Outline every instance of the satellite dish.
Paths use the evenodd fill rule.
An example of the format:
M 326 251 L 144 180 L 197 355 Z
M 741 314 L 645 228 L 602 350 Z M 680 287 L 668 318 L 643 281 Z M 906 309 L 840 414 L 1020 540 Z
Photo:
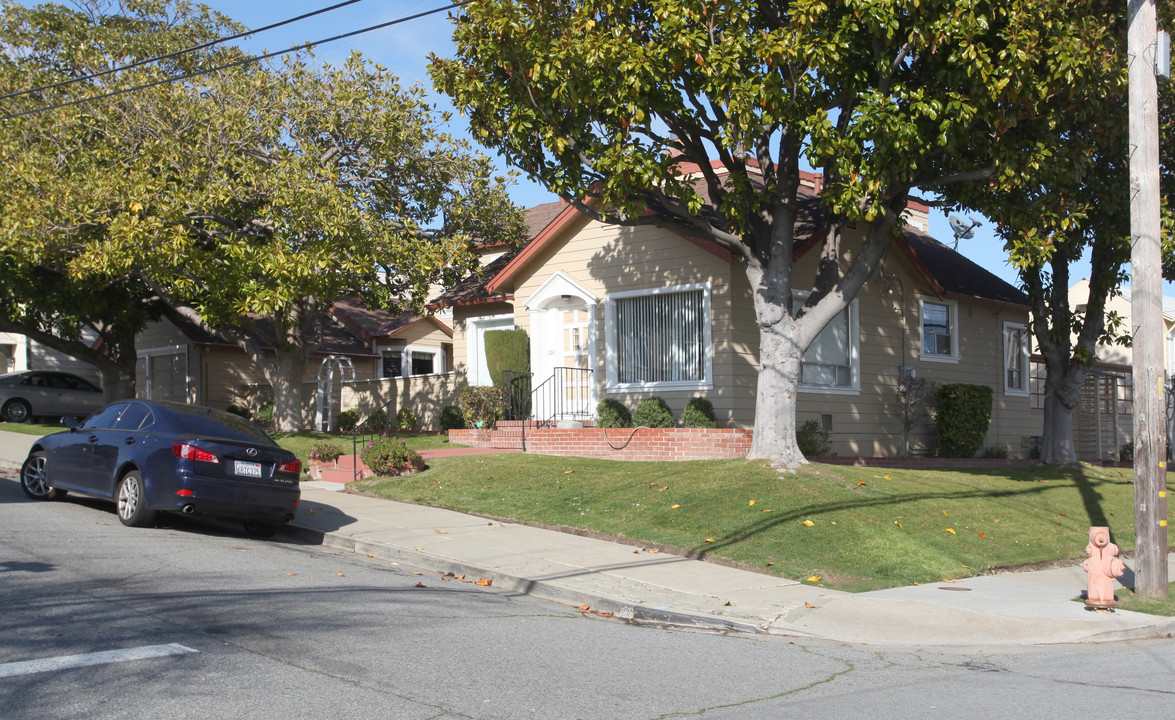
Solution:
M 956 250 L 960 239 L 970 239 L 974 237 L 975 229 L 983 224 L 973 217 L 969 218 L 970 224 L 965 220 L 953 215 L 948 217 L 948 222 L 955 237 L 955 246 Z

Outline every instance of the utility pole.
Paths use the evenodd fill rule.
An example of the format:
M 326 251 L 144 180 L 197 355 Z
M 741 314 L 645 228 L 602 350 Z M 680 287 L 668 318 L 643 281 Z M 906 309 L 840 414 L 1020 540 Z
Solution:
M 1157 25 L 1155 0 L 1128 0 L 1129 122 L 1130 159 L 1129 164 L 1131 231 L 1131 309 L 1133 340 L 1135 528 L 1136 532 L 1136 595 L 1165 598 L 1168 594 L 1165 410 L 1162 400 L 1163 383 L 1161 255 L 1160 238 L 1159 144 L 1156 71 Z

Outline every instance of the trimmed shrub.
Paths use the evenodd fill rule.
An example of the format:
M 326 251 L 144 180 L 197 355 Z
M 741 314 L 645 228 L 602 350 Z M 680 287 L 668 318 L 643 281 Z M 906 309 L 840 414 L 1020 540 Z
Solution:
M 394 476 L 421 469 L 424 465 L 422 456 L 416 452 L 407 447 L 403 441 L 393 437 L 382 436 L 369 440 L 360 452 L 360 456 L 363 462 L 378 476 Z
M 605 398 L 598 403 L 596 411 L 597 415 L 596 426 L 604 428 L 631 428 L 633 424 L 632 415 L 620 401 L 613 398 Z
M 502 414 L 504 407 L 504 394 L 502 388 L 495 387 L 468 386 L 461 389 L 459 400 L 462 413 L 467 427 L 476 428 L 492 429 Z
M 716 428 L 717 424 L 713 406 L 711 402 L 701 397 L 695 397 L 690 400 L 683 412 L 681 418 L 684 425 L 690 428 Z
M 396 415 L 395 424 L 395 429 L 402 432 L 414 430 L 418 424 L 418 419 L 415 413 L 408 407 L 402 407 Z
M 1123 444 L 1119 450 L 1119 462 L 1134 462 L 1134 444 L 1132 441 Z
M 484 347 L 488 372 L 495 387 L 504 387 L 503 371 L 514 371 L 529 372 L 529 339 L 525 329 L 512 329 L 510 330 L 491 330 L 484 333 Z
M 464 416 L 460 408 L 455 406 L 446 406 L 441 410 L 439 423 L 442 430 L 462 429 L 466 426 Z
M 984 448 L 982 455 L 983 458 L 988 459 L 1009 459 L 1011 455 L 1010 448 L 1006 445 L 997 445 Z
M 991 422 L 992 406 L 992 390 L 989 386 L 961 384 L 945 384 L 939 386 L 935 393 L 937 412 L 937 434 L 935 452 L 936 457 L 974 457 L 983 446 Z
M 383 431 L 389 429 L 389 419 L 386 411 L 382 409 L 371 414 L 362 424 L 361 429 L 367 431 Z
M 258 425 L 264 428 L 272 427 L 273 423 L 274 407 L 272 404 L 264 404 L 258 411 L 254 421 Z
M 676 425 L 672 412 L 665 401 L 659 397 L 651 397 L 639 403 L 633 414 L 633 424 L 639 427 L 660 428 L 670 428 Z
M 805 422 L 796 432 L 797 444 L 802 454 L 806 457 L 829 456 L 831 452 L 830 433 L 824 429 L 820 421 L 812 419 Z
M 351 432 L 355 430 L 359 420 L 359 411 L 356 409 L 348 409 L 337 414 L 336 419 L 336 424 L 339 430 L 343 432 Z

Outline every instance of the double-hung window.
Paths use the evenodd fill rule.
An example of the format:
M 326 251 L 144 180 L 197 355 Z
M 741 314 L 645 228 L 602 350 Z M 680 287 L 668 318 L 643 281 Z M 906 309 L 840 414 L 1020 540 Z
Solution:
M 827 324 L 809 346 L 801 360 L 799 384 L 803 388 L 831 391 L 858 391 L 860 386 L 858 305 L 855 300 Z M 808 294 L 796 292 L 793 296 L 793 313 L 799 310 L 805 301 Z
M 959 356 L 958 345 L 958 320 L 957 305 L 952 302 L 941 302 L 923 299 L 920 302 L 921 332 L 921 356 L 922 360 L 957 361 Z
M 707 283 L 649 290 L 612 293 L 605 297 L 607 349 L 607 384 L 609 390 L 684 389 L 711 389 L 712 381 L 710 289 Z
M 1004 361 L 1005 393 L 1010 394 L 1025 395 L 1029 394 L 1029 339 L 1027 327 L 1022 324 L 1004 323 Z
M 436 374 L 445 372 L 443 356 L 439 348 L 393 347 L 382 350 L 382 360 L 381 373 L 383 378 L 397 378 Z

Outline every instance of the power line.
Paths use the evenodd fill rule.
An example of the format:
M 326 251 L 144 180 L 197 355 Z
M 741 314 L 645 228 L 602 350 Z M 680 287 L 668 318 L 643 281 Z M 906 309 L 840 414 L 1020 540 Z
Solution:
M 226 42 L 257 34 L 353 4 L 363 0 L 348 0 L 335 5 L 271 24 L 263 27 L 210 41 L 203 44 L 166 54 L 138 61 L 124 66 L 113 68 L 44 86 L 37 87 L 0 96 L 0 100 L 7 99 L 37 92 L 53 89 L 88 80 L 132 69 L 146 64 L 169 59 L 182 55 L 211 47 Z
M 12 119 L 75 106 L 85 103 L 114 97 L 162 85 L 181 81 L 223 70 L 254 63 L 312 47 L 329 43 L 388 27 L 471 4 L 475 0 L 463 0 L 444 7 L 423 12 L 327 38 L 302 44 L 283 50 L 262 54 L 237 61 L 115 91 L 40 108 L 0 116 L 0 121 Z

